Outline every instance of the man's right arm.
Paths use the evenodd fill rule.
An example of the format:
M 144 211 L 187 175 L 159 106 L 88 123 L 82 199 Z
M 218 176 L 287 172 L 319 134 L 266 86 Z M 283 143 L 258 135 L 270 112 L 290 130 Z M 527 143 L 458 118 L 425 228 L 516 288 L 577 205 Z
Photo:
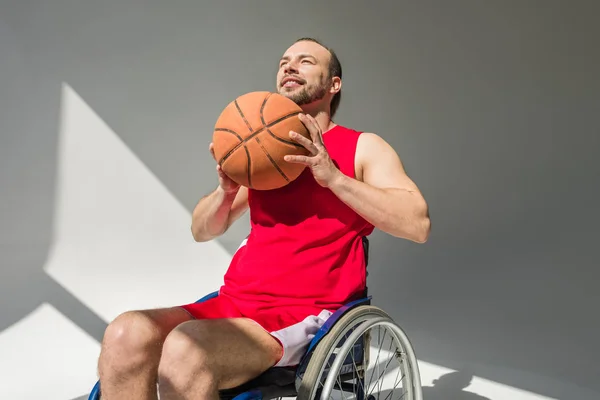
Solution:
M 191 230 L 195 241 L 199 242 L 203 242 L 211 240 L 225 233 L 234 221 L 241 217 L 248 208 L 248 189 L 242 186 L 235 192 L 227 193 L 219 185 L 212 193 L 202 198 L 195 207 L 192 216 L 192 223 Z

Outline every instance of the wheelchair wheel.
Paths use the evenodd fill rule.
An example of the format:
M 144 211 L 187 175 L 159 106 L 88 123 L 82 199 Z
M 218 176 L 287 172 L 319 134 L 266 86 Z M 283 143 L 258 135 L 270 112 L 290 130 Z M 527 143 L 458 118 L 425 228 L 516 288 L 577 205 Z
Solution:
M 361 400 L 387 399 L 422 400 L 422 392 L 417 361 L 411 343 L 406 335 L 387 313 L 374 306 L 359 306 L 347 312 L 334 325 L 317 346 L 297 387 L 297 400 L 340 399 L 354 398 Z M 394 360 L 398 365 L 398 373 L 395 374 L 387 368 Z

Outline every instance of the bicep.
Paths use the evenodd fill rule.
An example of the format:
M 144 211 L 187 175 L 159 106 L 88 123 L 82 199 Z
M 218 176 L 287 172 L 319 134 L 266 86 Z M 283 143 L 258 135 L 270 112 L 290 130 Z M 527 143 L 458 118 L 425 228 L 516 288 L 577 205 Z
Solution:
M 384 189 L 389 188 L 396 188 L 414 191 L 418 191 L 417 186 L 407 174 L 400 158 L 396 151 L 382 138 L 375 134 L 371 133 L 363 133 L 359 138 L 357 149 L 357 156 L 362 172 L 362 181 L 372 186 Z

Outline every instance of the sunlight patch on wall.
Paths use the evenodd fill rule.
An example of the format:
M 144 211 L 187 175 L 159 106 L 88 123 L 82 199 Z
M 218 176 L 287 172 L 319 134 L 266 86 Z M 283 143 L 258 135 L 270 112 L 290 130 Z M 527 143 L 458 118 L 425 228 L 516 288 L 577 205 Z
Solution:
M 231 257 L 218 242 L 196 243 L 190 234 L 191 215 L 151 171 L 69 85 L 64 83 L 62 93 L 62 110 L 58 154 L 57 197 L 54 224 L 54 241 L 45 271 L 107 322 L 126 310 L 142 308 L 165 307 L 193 301 L 207 293 L 218 289 Z

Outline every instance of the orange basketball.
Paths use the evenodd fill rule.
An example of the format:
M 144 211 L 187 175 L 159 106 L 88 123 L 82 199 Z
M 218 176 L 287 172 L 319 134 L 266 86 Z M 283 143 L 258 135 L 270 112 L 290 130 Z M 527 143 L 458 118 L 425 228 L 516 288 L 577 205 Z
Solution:
M 250 92 L 239 97 L 226 106 L 218 118 L 214 128 L 213 136 L 214 154 L 224 173 L 237 183 L 252 189 L 261 190 L 269 190 L 283 187 L 297 178 L 306 166 L 302 164 L 291 163 L 284 160 L 284 155 L 309 155 L 308 150 L 290 138 L 289 133 L 292 130 L 310 139 L 310 133 L 297 116 L 303 110 L 291 100 L 279 94 L 267 92 Z

